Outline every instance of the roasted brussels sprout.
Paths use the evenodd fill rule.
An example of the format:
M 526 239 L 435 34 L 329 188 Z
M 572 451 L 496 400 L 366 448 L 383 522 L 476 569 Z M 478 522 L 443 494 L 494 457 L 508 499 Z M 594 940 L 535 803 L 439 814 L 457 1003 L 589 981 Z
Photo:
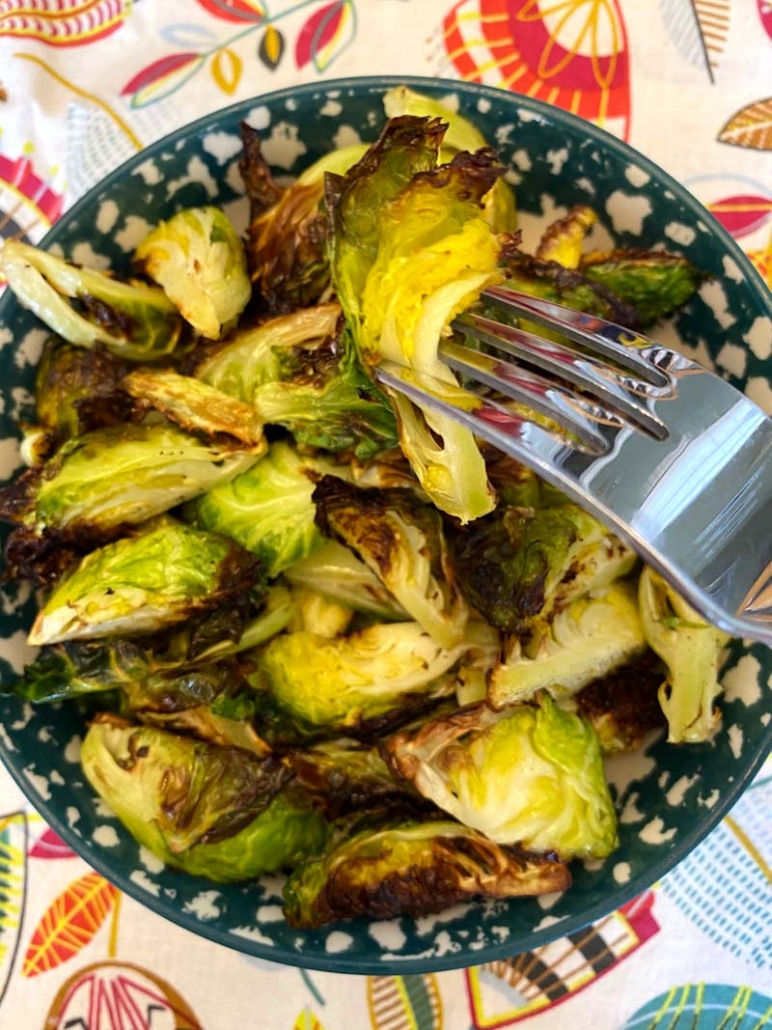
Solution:
M 580 270 L 586 278 L 605 287 L 624 302 L 632 306 L 639 315 L 641 326 L 646 327 L 671 314 L 688 301 L 707 277 L 687 259 L 679 255 L 658 251 L 617 250 L 609 254 L 595 253 L 586 255 L 581 261 Z
M 473 153 L 487 147 L 487 141 L 469 120 L 436 101 L 404 86 L 397 86 L 386 91 L 383 100 L 384 110 L 389 118 L 409 115 L 421 117 L 439 118 L 447 123 L 447 131 L 443 139 L 438 158 L 440 163 L 448 163 L 457 153 L 465 151 Z M 510 233 L 516 229 L 516 207 L 514 193 L 504 179 L 499 178 L 481 200 L 485 216 L 495 233 Z
M 259 567 L 254 556 L 226 537 L 189 527 L 165 516 L 134 536 L 120 539 L 87 555 L 52 591 L 38 614 L 29 636 L 29 643 L 39 645 L 120 635 L 134 636 L 158 631 L 222 604 L 253 586 L 258 579 Z
M 602 593 L 589 594 L 575 599 L 564 609 L 556 614 L 549 626 L 525 643 L 516 637 L 510 640 L 504 659 L 490 673 L 487 696 L 489 705 L 498 710 L 510 704 L 530 700 L 540 690 L 545 689 L 557 700 L 570 696 L 594 680 L 642 655 L 646 646 L 638 612 L 635 587 L 627 583 L 615 583 Z
M 49 337 L 44 346 L 35 379 L 35 409 L 39 424 L 48 434 L 45 450 L 40 453 L 40 458 L 26 463 L 37 464 L 49 457 L 60 444 L 98 428 L 127 421 L 132 412 L 133 402 L 122 390 L 120 385 L 130 366 L 122 360 L 115 357 L 101 345 L 86 349 L 72 346 L 55 337 Z
M 442 648 L 415 622 L 371 625 L 348 636 L 330 639 L 304 631 L 277 636 L 256 655 L 261 681 L 278 706 L 309 727 L 351 728 L 364 721 L 401 707 L 413 695 L 440 697 L 453 691 L 453 678 L 446 675 L 468 647 L 462 643 L 450 650 Z
M 631 329 L 638 330 L 642 327 L 641 318 L 637 310 L 602 283 L 588 277 L 581 268 L 567 268 L 555 261 L 541 261 L 520 251 L 509 248 L 505 256 L 505 284 L 518 291 L 602 317 Z M 560 335 L 555 331 L 533 326 L 534 330 L 540 335 L 561 340 Z M 525 328 L 531 328 L 531 324 L 526 321 L 518 321 Z
M 306 862 L 291 875 L 284 890 L 286 916 L 290 925 L 311 928 L 362 914 L 382 920 L 403 914 L 419 917 L 476 897 L 503 898 L 547 893 L 566 889 L 572 881 L 567 867 L 553 858 L 527 855 L 515 849 L 499 846 L 471 828 L 448 820 L 430 819 L 426 821 L 404 818 L 358 828 L 355 824 L 349 836 L 333 836 L 327 850 L 318 858 Z
M 174 306 L 161 290 L 136 281 L 121 281 L 105 273 L 75 265 L 30 245 L 15 241 L 6 241 L 0 253 L 0 271 L 22 305 L 28 308 L 51 329 L 70 344 L 89 348 L 101 343 L 116 356 L 132 361 L 150 361 L 169 354 L 175 349 L 181 332 L 182 322 Z
M 210 206 L 183 210 L 161 223 L 142 240 L 134 254 L 135 265 L 162 287 L 166 295 L 197 333 L 209 339 L 218 340 L 224 329 L 234 324 L 249 300 L 251 293 L 243 245 L 234 228 L 224 213 L 217 208 Z
M 348 548 L 334 540 L 325 540 L 319 549 L 308 557 L 293 563 L 285 572 L 285 577 L 292 585 L 312 589 L 349 608 L 385 621 L 409 621 L 410 616 L 385 587 L 380 578 Z
M 34 703 L 55 702 L 93 693 L 100 693 L 118 689 L 125 683 L 147 675 L 148 660 L 144 651 L 132 642 L 121 640 L 106 646 L 101 643 L 85 643 L 59 644 L 43 647 L 33 662 L 25 666 L 24 673 L 18 680 L 3 685 L 2 693 L 13 693 Z
M 243 474 L 201 496 L 195 504 L 195 519 L 202 528 L 228 535 L 259 557 L 269 578 L 273 578 L 297 561 L 312 554 L 322 544 L 322 535 L 315 523 L 315 506 L 312 499 L 316 482 L 324 472 L 332 468 L 332 463 L 319 458 L 304 458 L 287 441 L 274 442 L 265 457 Z M 345 475 L 345 468 L 340 467 L 340 474 Z
M 27 665 L 20 679 L 7 683 L 0 692 L 18 696 L 35 703 L 69 700 L 96 694 L 104 695 L 103 708 L 131 715 L 136 720 L 187 734 L 209 742 L 243 747 L 262 755 L 268 749 L 254 728 L 255 694 L 249 679 L 255 668 L 247 653 L 285 629 L 297 613 L 297 602 L 282 585 L 268 589 L 263 609 L 244 623 L 240 617 L 240 599 L 216 611 L 215 626 L 225 623 L 222 639 L 201 646 L 195 638 L 201 627 L 190 621 L 172 632 L 137 641 L 121 637 L 54 644 L 42 648 L 35 660 Z
M 454 315 L 473 302 L 485 286 L 500 280 L 497 268 L 501 244 L 482 216 L 480 203 L 501 172 L 491 151 L 457 155 L 449 165 L 435 167 L 444 127 L 441 121 L 404 116 L 390 120 L 379 140 L 344 177 L 327 176 L 332 277 L 359 355 L 365 366 L 388 360 L 411 369 L 418 382 L 422 375 L 432 377 L 432 389 L 459 393 L 454 375 L 438 358 L 439 337 Z M 396 393 L 392 398 L 399 427 L 400 445 L 428 496 L 439 508 L 466 522 L 490 511 L 495 501 L 487 481 L 484 462 L 471 433 L 443 416 L 419 408 Z
M 572 599 L 605 586 L 631 571 L 636 561 L 635 553 L 577 505 L 567 502 L 544 508 L 506 507 L 452 536 L 452 550 L 459 584 L 470 604 L 479 610 L 491 623 L 507 633 L 520 634 L 544 625 Z
M 245 146 L 240 166 L 252 203 L 251 219 L 247 237 L 247 258 L 254 289 L 268 312 L 278 314 L 316 303 L 329 286 L 330 272 L 326 249 L 326 221 L 322 206 L 325 171 L 344 172 L 359 159 L 366 148 L 361 145 L 333 151 L 306 169 L 292 185 L 284 190 L 275 183 L 260 151 L 258 133 L 242 122 L 242 136 Z
M 469 706 L 448 717 L 427 721 L 419 730 L 398 732 L 384 744 L 384 753 L 393 769 L 412 783 L 422 795 L 456 818 L 500 844 L 518 845 L 532 852 L 557 854 L 561 859 L 606 857 L 617 845 L 616 816 L 605 778 L 601 751 L 596 732 L 582 717 L 559 708 L 548 694 L 542 694 L 538 705 L 519 705 L 496 714 L 484 704 Z
M 439 513 L 431 507 L 420 503 L 410 491 L 361 489 L 326 475 L 313 491 L 317 523 L 327 537 L 333 536 L 352 549 L 380 579 L 405 610 L 443 647 L 452 648 L 462 640 L 469 611 L 455 583 L 446 547 Z
M 285 753 L 285 759 L 297 777 L 297 783 L 319 798 L 328 818 L 337 818 L 348 813 L 361 813 L 394 799 L 407 799 L 414 804 L 423 800 L 413 787 L 402 779 L 395 778 L 376 747 L 363 745 L 356 741 L 344 738 L 338 740 L 322 742 L 303 749 L 291 749 Z
M 722 651 L 729 639 L 728 635 L 707 623 L 683 598 L 650 567 L 645 567 L 639 581 L 639 603 L 642 626 L 647 643 L 666 665 L 666 677 L 660 688 L 659 699 L 668 724 L 668 741 L 672 743 L 699 743 L 710 739 L 720 724 L 720 714 L 713 704 L 720 693 L 719 670 Z
M 140 844 L 171 866 L 221 882 L 238 882 L 296 864 L 300 858 L 316 852 L 325 844 L 326 822 L 309 801 L 287 786 L 293 774 L 284 763 L 272 757 L 260 759 L 239 748 L 213 746 L 148 726 L 137 727 L 107 716 L 92 723 L 83 742 L 81 759 L 86 778 Z
M 307 350 L 300 347 L 282 361 L 281 380 L 263 383 L 254 390 L 252 403 L 263 422 L 285 427 L 299 444 L 366 460 L 397 445 L 397 426 L 391 406 L 386 398 L 361 369 L 344 335 L 343 339 L 331 337 L 317 349 Z
M 635 749 L 643 743 L 648 734 L 663 727 L 665 720 L 658 698 L 658 689 L 662 682 L 662 670 L 659 662 L 651 652 L 647 652 L 643 657 L 594 681 L 577 693 L 572 700 L 578 712 L 591 723 L 597 734 L 603 754 L 608 754 Z
M 310 308 L 297 310 L 290 314 L 274 318 L 250 329 L 239 329 L 220 347 L 212 353 L 205 353 L 195 367 L 196 376 L 217 389 L 246 402 L 252 403 L 256 388 L 262 384 L 281 379 L 282 356 L 293 348 L 302 346 L 309 350 L 319 346 L 335 331 L 340 315 L 340 307 L 333 302 Z
M 121 526 L 138 524 L 169 510 L 246 470 L 257 461 L 264 444 L 247 447 L 231 443 L 206 443 L 166 423 L 142 423 L 111 426 L 68 441 L 43 467 L 31 469 L 0 491 L 0 518 L 20 524 L 37 533 L 53 531 L 97 537 Z
M 263 437 L 263 423 L 252 406 L 224 393 L 196 378 L 167 370 L 141 368 L 132 372 L 121 381 L 121 389 L 135 399 L 139 408 L 151 407 L 189 432 L 197 432 L 211 438 L 223 433 L 249 446 L 261 444 Z
M 337 334 L 340 308 L 330 303 L 265 322 L 256 328 L 236 333 L 222 349 L 200 360 L 195 374 L 211 385 L 252 405 L 262 421 L 287 428 L 301 444 L 336 452 L 347 451 L 363 460 L 395 446 L 397 441 L 395 420 L 389 404 L 379 389 L 362 371 L 345 334 Z

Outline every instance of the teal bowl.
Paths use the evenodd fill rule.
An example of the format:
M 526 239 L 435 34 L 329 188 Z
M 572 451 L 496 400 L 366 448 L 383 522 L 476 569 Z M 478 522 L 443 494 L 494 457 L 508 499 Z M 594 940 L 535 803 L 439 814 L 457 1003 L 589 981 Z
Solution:
M 33 708 L 13 699 L 0 699 L 0 757 L 33 805 L 75 851 L 125 893 L 194 933 L 255 956 L 297 966 L 363 974 L 425 972 L 488 962 L 543 945 L 606 915 L 660 879 L 712 830 L 748 785 L 772 746 L 771 652 L 762 645 L 732 642 L 724 673 L 723 727 L 711 744 L 678 748 L 656 739 L 644 752 L 613 760 L 608 771 L 621 817 L 619 848 L 606 862 L 574 866 L 574 887 L 558 897 L 465 904 L 434 917 L 377 923 L 362 919 L 308 933 L 290 928 L 280 915 L 281 881 L 275 877 L 240 886 L 217 886 L 167 869 L 140 849 L 84 782 L 77 756 L 84 728 L 77 712 L 65 706 Z M 280 91 L 215 112 L 155 143 L 116 170 L 65 213 L 42 243 L 78 260 L 92 253 L 119 271 L 127 268 L 131 250 L 145 227 L 185 206 L 218 203 L 243 227 L 247 211 L 238 170 L 238 123 L 245 118 L 262 132 L 277 173 L 294 174 L 341 142 L 375 140 L 384 121 L 381 99 L 385 89 L 401 82 L 438 98 L 451 97 L 499 151 L 514 183 L 526 239 L 557 209 L 588 202 L 597 210 L 604 232 L 621 247 L 664 247 L 681 251 L 713 277 L 672 324 L 663 328 L 664 340 L 732 367 L 731 381 L 761 402 L 772 397 L 772 297 L 742 252 L 722 228 L 685 189 L 639 153 L 579 118 L 516 94 L 470 84 L 438 80 L 365 78 L 318 83 Z M 8 477 L 19 467 L 17 419 L 24 418 L 43 337 L 39 324 L 7 291 L 0 301 L 1 473 Z M 28 590 L 9 584 L 0 598 L 0 682 L 8 682 L 30 657 L 23 643 L 35 609 Z

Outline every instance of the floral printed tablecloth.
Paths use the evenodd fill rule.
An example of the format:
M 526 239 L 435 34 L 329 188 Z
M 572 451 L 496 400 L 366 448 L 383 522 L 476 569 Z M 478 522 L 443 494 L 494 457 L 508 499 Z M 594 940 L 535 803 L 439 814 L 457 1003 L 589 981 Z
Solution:
M 636 146 L 691 188 L 736 238 L 772 285 L 772 4 L 767 0 L 191 0 L 0 0 L 0 234 L 38 241 L 63 210 L 109 170 L 156 138 L 210 110 L 281 86 L 335 76 L 386 73 L 470 79 L 535 96 L 593 120 Z M 30 808 L 4 771 L 0 773 L 0 1030 L 165 1030 L 169 1028 L 213 1030 L 490 1030 L 522 1023 L 535 1030 L 643 1030 L 757 1030 L 772 1025 L 772 771 L 770 762 L 740 802 L 708 840 L 654 888 L 590 928 L 542 948 L 497 963 L 434 975 L 355 977 L 299 971 L 251 959 L 193 936 L 126 898 L 70 851 Z M 216 914 L 217 891 L 208 900 Z

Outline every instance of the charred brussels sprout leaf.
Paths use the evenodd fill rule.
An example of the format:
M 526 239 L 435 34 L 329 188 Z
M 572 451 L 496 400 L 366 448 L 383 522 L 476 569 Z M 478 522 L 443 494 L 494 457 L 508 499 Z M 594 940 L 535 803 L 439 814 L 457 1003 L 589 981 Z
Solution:
M 443 647 L 451 648 L 459 643 L 463 637 L 468 611 L 455 583 L 446 547 L 439 513 L 431 507 L 420 503 L 411 492 L 403 490 L 363 490 L 326 475 L 314 490 L 317 522 L 326 536 L 335 536 L 352 549 L 379 577 L 404 609 Z
M 140 844 L 171 866 L 221 882 L 238 882 L 294 864 L 302 857 L 314 854 L 325 844 L 326 822 L 314 809 L 285 786 L 292 775 L 285 765 L 271 757 L 261 760 L 239 748 L 216 747 L 150 727 L 137 727 L 108 718 L 92 723 L 82 746 L 82 765 L 89 782 Z
M 93 639 L 122 634 L 133 636 L 155 632 L 222 604 L 253 586 L 258 576 L 258 564 L 255 558 L 232 540 L 187 526 L 165 517 L 138 535 L 121 539 L 89 554 L 51 593 L 37 616 L 29 637 L 29 643 L 39 645 L 78 639 Z
M 261 141 L 259 132 L 246 121 L 242 121 L 239 126 L 242 145 L 242 151 L 238 166 L 243 180 L 250 207 L 250 221 L 253 221 L 268 209 L 274 206 L 283 194 L 284 188 L 274 181 L 270 168 L 261 151 Z
M 578 712 L 591 723 L 598 736 L 602 751 L 607 755 L 639 747 L 650 732 L 661 728 L 666 722 L 658 700 L 658 689 L 662 682 L 662 670 L 655 656 L 649 652 L 634 663 L 622 667 L 584 687 L 573 698 Z
M 588 232 L 597 221 L 597 216 L 591 208 L 584 206 L 576 206 L 569 211 L 568 215 L 549 226 L 540 242 L 535 255 L 538 261 L 546 262 L 552 261 L 566 268 L 574 269 L 579 267 L 582 256 L 582 244 Z
M 468 119 L 450 110 L 442 104 L 404 86 L 396 86 L 386 92 L 383 101 L 385 112 L 389 118 L 405 115 L 439 118 L 447 123 L 447 130 L 440 149 L 439 158 L 440 163 L 445 163 L 462 151 L 473 153 L 488 146 L 486 139 Z M 509 185 L 502 179 L 498 179 L 482 200 L 485 216 L 496 233 L 510 233 L 516 229 L 516 208 L 514 195 Z
M 581 272 L 591 281 L 602 285 L 638 312 L 642 326 L 646 327 L 669 315 L 686 303 L 707 277 L 683 256 L 666 253 L 622 250 L 607 254 L 589 254 L 581 262 Z
M 214 206 L 182 210 L 158 226 L 144 238 L 137 248 L 134 257 L 135 263 L 163 288 L 166 295 L 197 333 L 209 339 L 219 339 L 224 327 L 233 324 L 248 302 L 251 292 L 243 246 L 239 237 L 225 214 Z
M 282 426 L 291 432 L 299 444 L 336 453 L 346 452 L 363 461 L 397 445 L 397 427 L 392 409 L 387 399 L 362 370 L 355 356 L 344 342 L 332 338 L 316 350 L 305 352 L 300 347 L 282 372 L 286 378 L 258 386 L 253 393 L 253 405 L 263 422 Z
M 482 216 L 481 201 L 500 173 L 491 151 L 457 155 L 449 165 L 434 167 L 444 128 L 440 121 L 405 116 L 391 120 L 377 142 L 344 178 L 327 177 L 333 283 L 344 310 L 360 360 L 366 367 L 387 360 L 409 369 L 418 381 L 431 376 L 434 391 L 460 393 L 453 373 L 437 358 L 441 334 L 454 316 L 475 301 L 484 287 L 498 280 L 499 242 Z M 392 399 L 399 424 L 400 444 L 425 491 L 436 505 L 466 523 L 494 507 L 483 460 L 471 433 L 456 423 L 395 395 Z
M 268 587 L 265 593 L 263 609 L 256 615 L 240 627 L 237 635 L 223 635 L 222 639 L 211 641 L 202 649 L 193 649 L 196 661 L 206 661 L 240 653 L 261 645 L 286 628 L 293 616 L 294 604 L 289 592 L 283 585 L 275 584 Z M 190 647 L 189 633 L 184 632 L 179 635 L 189 638 L 188 651 Z
M 326 250 L 326 222 L 322 209 L 325 172 L 343 173 L 361 157 L 366 147 L 359 145 L 332 151 L 306 169 L 292 186 L 285 189 L 276 183 L 261 152 L 259 134 L 246 123 L 242 123 L 241 131 L 244 148 L 240 166 L 250 200 L 250 224 L 247 235 L 246 255 L 251 280 L 263 306 L 273 315 L 316 303 L 329 285 L 330 273 Z
M 634 553 L 590 515 L 571 502 L 540 509 L 513 507 L 504 509 L 453 536 L 452 547 L 459 583 L 467 598 L 491 623 L 506 632 L 519 634 L 546 622 L 571 599 L 604 586 L 631 570 L 636 560 Z
M 538 705 L 521 705 L 494 714 L 485 704 L 468 707 L 447 718 L 431 720 L 415 733 L 398 733 L 385 744 L 386 754 L 395 771 L 410 781 L 426 797 L 454 817 L 500 844 L 517 844 L 529 851 L 544 853 L 555 852 L 561 859 L 606 857 L 617 845 L 616 817 L 605 778 L 601 751 L 596 733 L 585 720 L 558 707 L 546 693 Z
M 487 697 L 490 705 L 497 710 L 514 703 L 530 700 L 540 689 L 546 689 L 558 700 L 571 695 L 601 676 L 643 654 L 647 646 L 640 621 L 634 587 L 626 583 L 616 583 L 601 594 L 594 593 L 577 598 L 556 615 L 545 631 L 526 643 L 515 638 L 510 641 L 503 663 L 498 664 L 490 674 Z
M 198 362 L 196 375 L 212 386 L 253 406 L 263 422 L 285 426 L 303 444 L 336 452 L 349 450 L 362 460 L 397 444 L 396 424 L 388 401 L 362 370 L 345 334 L 342 338 L 337 335 L 340 312 L 339 305 L 330 303 L 269 320 L 256 328 L 238 332 L 218 351 Z
M 287 580 L 295 586 L 314 590 L 345 606 L 362 613 L 373 615 L 382 620 L 395 621 L 409 621 L 409 615 L 386 588 L 380 578 L 348 548 L 334 540 L 325 540 L 319 549 L 308 557 L 294 563 L 285 572 Z
M 329 281 L 329 268 L 326 256 L 326 230 L 324 216 L 320 209 L 324 189 L 320 182 L 307 185 L 295 185 L 286 190 L 275 206 L 260 216 L 249 228 L 249 252 L 252 282 L 271 313 L 279 313 L 312 303 L 320 297 Z
M 228 535 L 259 557 L 271 579 L 296 562 L 312 554 L 322 544 L 322 536 L 315 524 L 315 506 L 312 499 L 317 479 L 331 464 L 318 459 L 304 458 L 288 443 L 280 441 L 271 445 L 267 455 L 245 473 L 200 497 L 196 503 L 196 520 L 202 528 Z
M 189 432 L 199 432 L 210 438 L 222 434 L 232 437 L 248 446 L 255 446 L 261 443 L 263 437 L 262 422 L 252 406 L 224 393 L 194 377 L 181 375 L 173 371 L 144 368 L 135 370 L 122 380 L 121 388 L 136 400 L 138 407 L 151 407 Z
M 147 662 L 144 653 L 131 642 L 118 640 L 113 646 L 90 643 L 59 644 L 43 648 L 35 660 L 26 666 L 22 677 L 4 689 L 35 703 L 53 702 L 70 699 L 85 694 L 106 692 L 119 688 L 130 679 L 142 677 L 147 671 Z
M 668 724 L 668 741 L 672 743 L 697 743 L 710 740 L 720 724 L 720 713 L 713 703 L 722 690 L 718 677 L 722 651 L 729 639 L 727 635 L 709 624 L 668 584 L 651 568 L 645 567 L 639 581 L 639 605 L 644 633 L 648 644 L 665 664 L 667 671 L 659 692 L 660 703 Z
M 42 468 L 30 470 L 0 492 L 0 518 L 18 523 L 37 534 L 47 531 L 97 539 L 124 525 L 135 525 L 165 512 L 248 469 L 259 457 L 259 450 L 218 443 L 207 444 L 165 423 L 119 425 L 97 430 L 67 442 Z
M 102 272 L 78 266 L 24 243 L 7 241 L 0 255 L 0 270 L 21 304 L 29 309 L 51 329 L 70 344 L 88 348 L 100 343 L 117 356 L 132 361 L 153 360 L 171 353 L 179 340 L 182 323 L 175 307 L 159 289 L 134 281 L 124 282 Z
M 57 644 L 44 647 L 34 662 L 26 666 L 23 676 L 0 691 L 22 697 L 34 703 L 52 702 L 112 692 L 121 714 L 130 714 L 139 721 L 180 732 L 216 744 L 240 746 L 263 756 L 268 750 L 251 723 L 255 713 L 254 692 L 248 678 L 254 667 L 248 658 L 234 657 L 238 652 L 260 644 L 285 627 L 290 614 L 281 622 L 271 625 L 272 618 L 278 613 L 276 604 L 269 604 L 261 615 L 250 621 L 235 641 L 225 639 L 209 649 L 210 656 L 178 657 L 169 653 L 160 654 L 134 641 L 120 638 L 105 640 Z M 224 614 L 232 621 L 232 610 L 224 610 Z
M 287 752 L 286 760 L 296 776 L 298 784 L 321 798 L 328 818 L 336 818 L 348 812 L 362 812 L 391 799 L 407 798 L 411 800 L 422 800 L 415 790 L 403 780 L 397 780 L 375 747 L 368 747 L 346 739 L 337 741 L 323 742 L 302 750 L 294 749 Z
M 95 429 L 125 421 L 132 410 L 132 400 L 122 392 L 120 384 L 129 367 L 127 363 L 114 357 L 102 346 L 86 349 L 74 347 L 54 338 L 48 338 L 36 371 L 35 392 L 36 415 L 41 426 L 54 432 L 55 443 L 61 443 Z
M 555 261 L 541 261 L 522 252 L 509 249 L 506 256 L 506 284 L 515 290 L 537 297 L 596 315 L 635 330 L 641 329 L 641 317 L 633 305 L 615 294 L 611 289 L 602 282 L 588 277 L 582 268 L 567 268 Z M 534 325 L 533 330 L 542 335 L 560 339 L 558 334 Z M 527 329 L 533 325 L 526 320 L 519 323 Z
M 290 925 L 311 928 L 363 914 L 381 920 L 404 914 L 416 917 L 436 912 L 454 904 L 480 896 L 498 898 L 534 895 L 567 889 L 572 879 L 566 866 L 554 860 L 532 856 L 495 844 L 470 828 L 451 821 L 437 820 L 418 821 L 405 819 L 375 828 L 356 829 L 342 840 L 334 836 L 325 853 L 299 867 L 285 885 L 285 914 Z
M 400 708 L 414 695 L 441 696 L 452 691 L 452 681 L 446 675 L 467 648 L 463 643 L 450 650 L 442 648 L 415 622 L 371 626 L 345 637 L 329 639 L 303 631 L 279 636 L 270 641 L 257 656 L 262 682 L 279 707 L 310 727 L 355 727 L 361 722 Z
M 296 347 L 312 350 L 322 345 L 335 331 L 340 315 L 340 306 L 330 302 L 314 308 L 302 309 L 287 315 L 271 319 L 252 329 L 238 330 L 219 348 L 199 361 L 196 368 L 196 376 L 222 392 L 251 404 L 256 390 L 260 385 L 279 380 L 282 375 L 282 358 Z

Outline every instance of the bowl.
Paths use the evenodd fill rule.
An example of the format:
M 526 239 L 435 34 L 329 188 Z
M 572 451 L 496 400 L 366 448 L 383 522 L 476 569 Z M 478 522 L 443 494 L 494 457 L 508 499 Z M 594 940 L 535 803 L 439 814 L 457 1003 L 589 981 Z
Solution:
M 32 707 L 12 698 L 0 698 L 0 757 L 30 801 L 73 849 L 121 890 L 158 913 L 201 936 L 261 958 L 311 968 L 366 974 L 434 971 L 495 960 L 549 943 L 616 909 L 659 879 L 708 835 L 748 785 L 772 745 L 768 680 L 772 672 L 772 652 L 759 644 L 732 642 L 724 674 L 723 725 L 711 744 L 677 747 L 656 739 L 642 752 L 614 759 L 608 768 L 620 816 L 620 847 L 605 863 L 574 864 L 574 886 L 560 896 L 462 905 L 432 917 L 376 923 L 362 919 L 307 933 L 290 928 L 281 915 L 279 877 L 244 885 L 220 886 L 170 870 L 142 850 L 95 796 L 81 774 L 77 753 L 84 726 L 73 707 Z M 294 174 L 337 144 L 375 140 L 383 124 L 382 93 L 398 82 L 455 103 L 499 150 L 515 188 L 526 241 L 561 209 L 587 202 L 599 212 L 602 233 L 622 247 L 664 247 L 682 252 L 713 277 L 660 336 L 714 362 L 733 382 L 760 400 L 772 396 L 772 297 L 734 241 L 683 187 L 633 149 L 577 117 L 516 94 L 466 83 L 417 79 L 362 78 L 327 82 L 280 91 L 215 112 L 153 144 L 112 173 L 65 213 L 41 244 L 83 262 L 127 270 L 130 253 L 147 228 L 179 208 L 204 203 L 219 204 L 243 228 L 247 210 L 238 169 L 238 122 L 244 118 L 263 133 L 265 154 L 280 174 Z M 1 473 L 9 477 L 17 467 L 17 419 L 25 414 L 45 331 L 7 292 L 0 301 Z M 0 683 L 17 674 L 31 655 L 23 642 L 35 607 L 28 588 L 8 584 L 0 601 Z

